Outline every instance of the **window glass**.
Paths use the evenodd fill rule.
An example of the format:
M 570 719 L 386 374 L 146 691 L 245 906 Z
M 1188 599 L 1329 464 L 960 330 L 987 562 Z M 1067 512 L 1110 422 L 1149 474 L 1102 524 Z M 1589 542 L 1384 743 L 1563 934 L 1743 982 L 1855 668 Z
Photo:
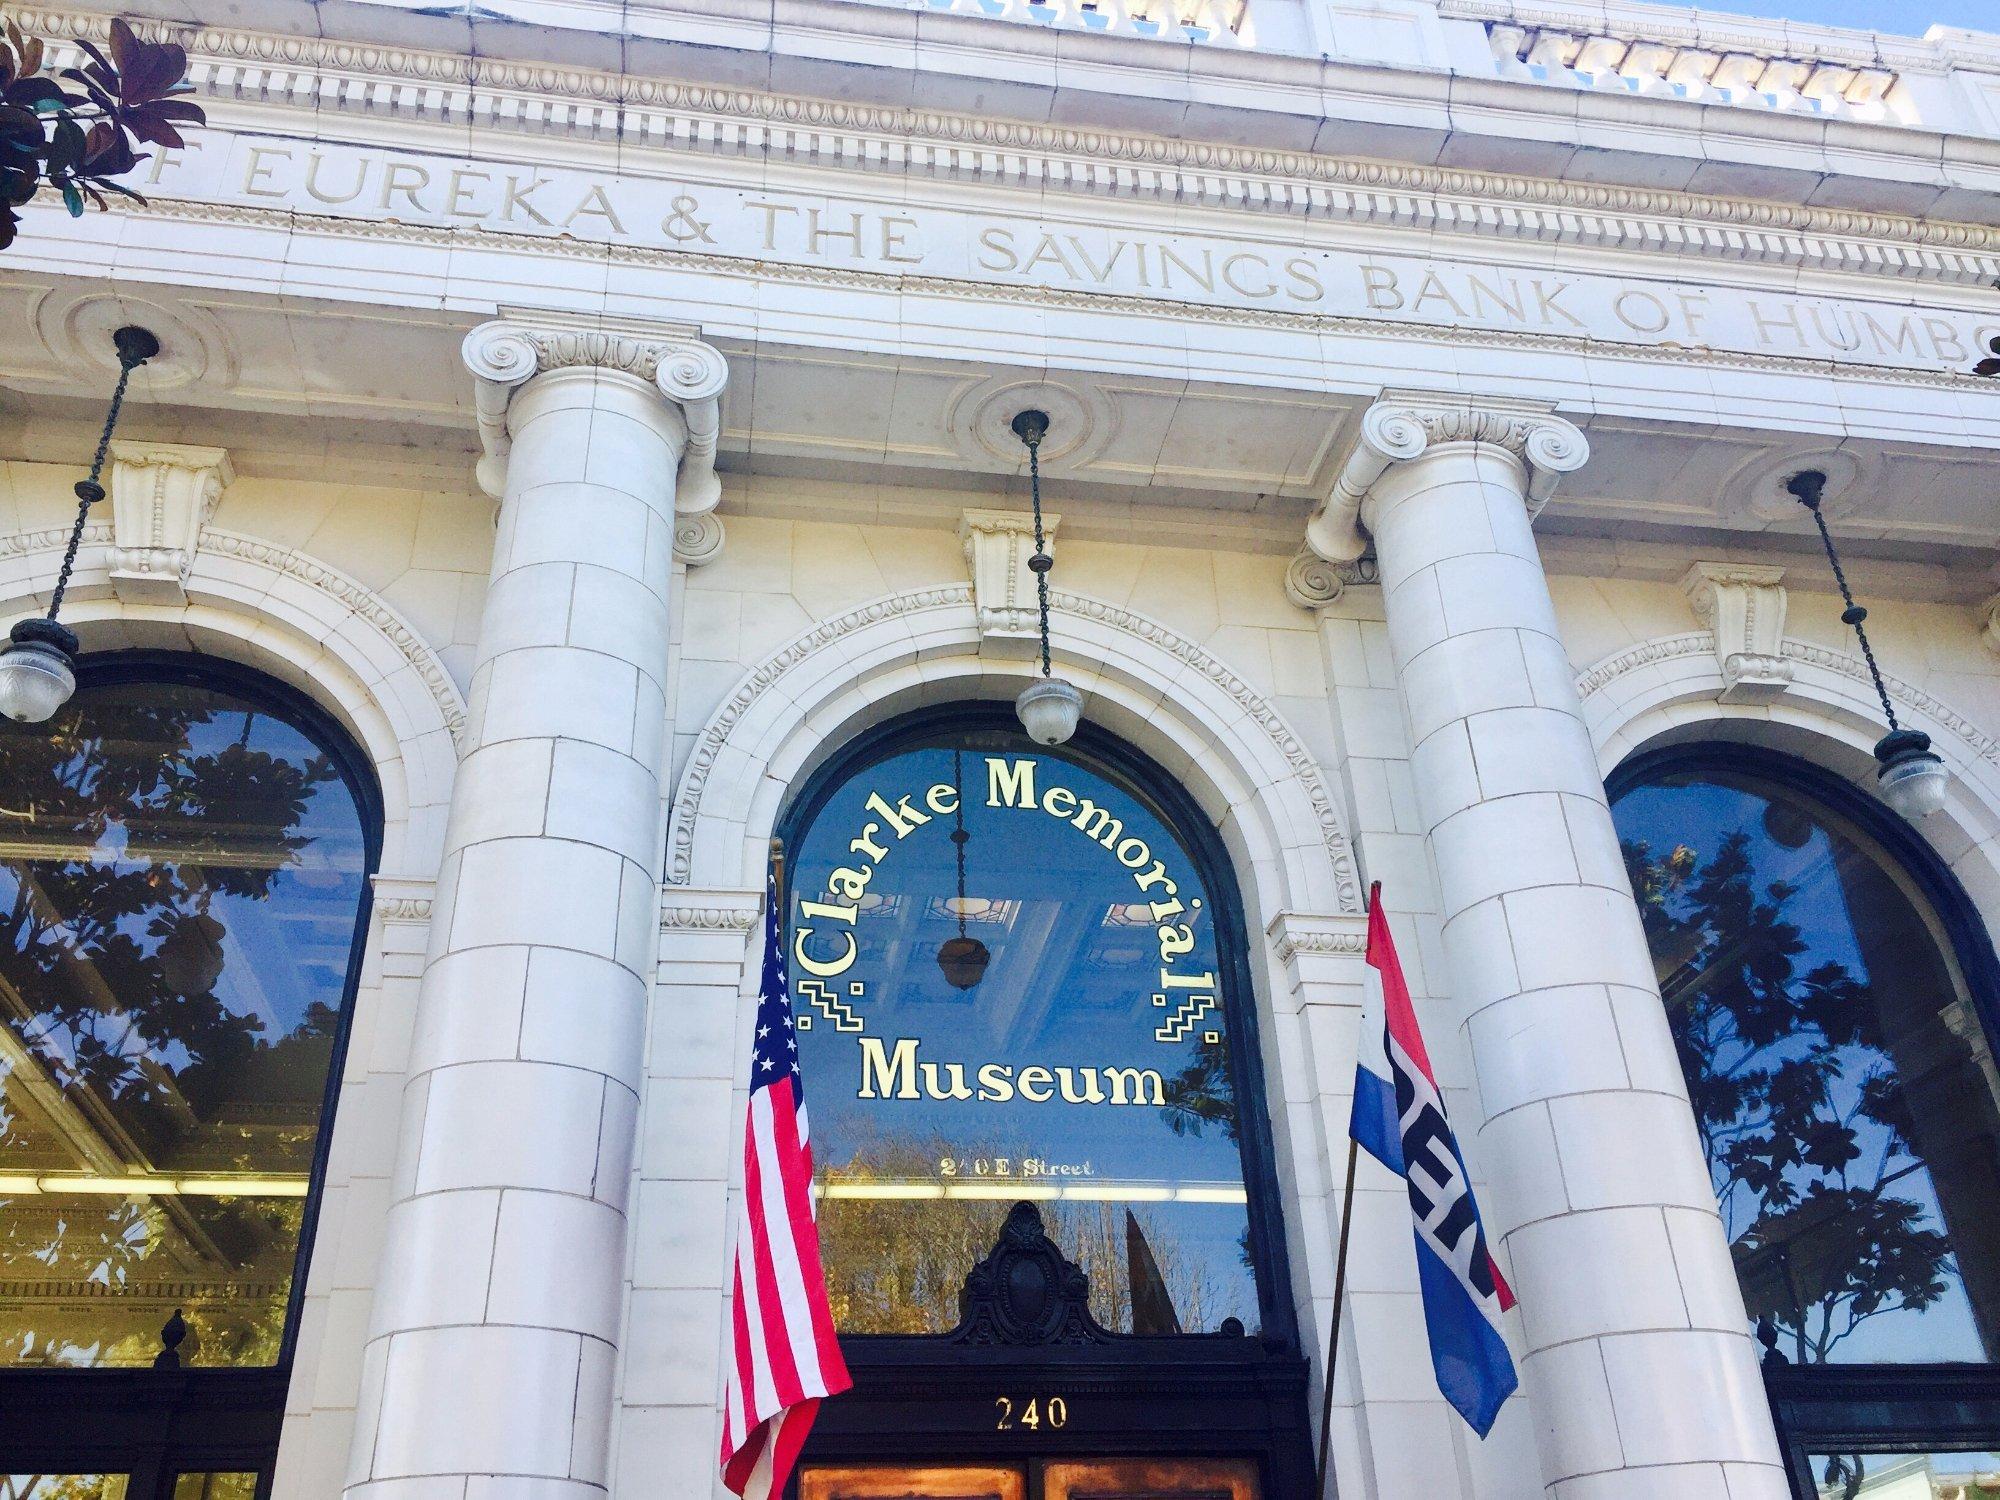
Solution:
M 184 1472 L 176 1475 L 173 1490 L 173 1500 L 254 1500 L 258 1475 L 248 1471 L 229 1471 L 225 1472 Z
M 1809 1461 L 1820 1500 L 1980 1500 L 1984 1497 L 2000 1496 L 2000 1455 L 1984 1452 L 1949 1452 L 1945 1453 L 1812 1455 Z
M 18 1474 L 0 1473 L 0 1500 L 125 1500 L 129 1476 L 123 1474 L 73 1474 L 51 1473 Z
M 149 1365 L 170 1345 L 183 1365 L 268 1365 L 279 1352 L 367 870 L 362 811 L 329 751 L 287 713 L 231 690 L 182 681 L 89 681 L 48 725 L 0 725 L 0 1197 L 0 1363 L 16 1365 Z
M 1146 1334 L 1219 1331 L 1230 1318 L 1255 1331 L 1257 1306 L 1215 904 L 1186 848 L 1143 794 L 1068 754 L 1030 753 L 1020 736 L 991 732 L 918 740 L 848 776 L 821 806 L 794 853 L 789 905 L 791 978 L 818 1171 L 821 1231 L 837 1323 L 848 1333 L 941 1333 L 958 1323 L 960 1287 L 1015 1201 L 1035 1201 L 1052 1236 L 1088 1274 L 1094 1314 L 1109 1329 Z
M 2000 1089 L 1987 1033 L 1931 912 L 1892 857 L 1858 828 L 1788 783 L 1708 767 L 1665 771 L 1620 793 L 1614 811 L 1750 1315 L 1777 1327 L 1777 1351 L 1794 1363 L 1987 1361 L 2000 1335 Z

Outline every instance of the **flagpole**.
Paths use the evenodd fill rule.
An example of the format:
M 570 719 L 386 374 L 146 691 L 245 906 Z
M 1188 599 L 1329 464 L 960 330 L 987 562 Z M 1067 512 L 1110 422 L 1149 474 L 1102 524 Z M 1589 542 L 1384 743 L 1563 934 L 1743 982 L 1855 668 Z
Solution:
M 1334 1386 L 1352 1217 L 1352 1206 L 1359 1148 L 1359 1143 L 1350 1131 L 1340 1218 L 1333 1306 L 1324 1380 L 1324 1395 L 1316 1481 L 1312 1500 L 1323 1500 L 1329 1464 L 1331 1422 L 1334 1404 Z
M 772 877 L 775 900 L 774 904 L 782 911 L 785 898 L 786 854 L 782 838 L 772 837 L 769 846 L 769 865 Z

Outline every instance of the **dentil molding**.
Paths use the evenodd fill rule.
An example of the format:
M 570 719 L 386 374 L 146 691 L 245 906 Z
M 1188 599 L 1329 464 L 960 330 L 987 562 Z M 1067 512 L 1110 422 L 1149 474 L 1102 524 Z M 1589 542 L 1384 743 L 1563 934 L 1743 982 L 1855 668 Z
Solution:
M 1531 517 L 1545 505 L 1561 475 L 1579 469 L 1589 458 L 1589 445 L 1581 430 L 1545 405 L 1500 398 L 1449 397 L 1418 392 L 1387 392 L 1363 414 L 1357 438 L 1327 498 L 1306 526 L 1306 545 L 1315 556 L 1340 564 L 1361 558 L 1367 544 L 1360 527 L 1363 506 L 1375 484 L 1395 463 L 1411 461 L 1436 448 L 1459 442 L 1497 447 L 1520 459 L 1529 473 L 1526 500 Z
M 140 22 L 141 34 L 171 37 L 191 53 L 190 78 L 202 98 L 326 118 L 346 113 L 368 118 L 602 140 L 629 152 L 646 150 L 804 162 L 812 166 L 1018 187 L 1024 177 L 1043 191 L 1130 201 L 1134 198 L 1479 237 L 1791 266 L 1984 288 L 2000 277 L 2000 229 L 1887 214 L 1331 156 L 984 117 L 934 109 L 807 98 L 533 62 L 263 33 L 223 25 L 193 29 Z M 57 63 L 75 61 L 72 38 L 107 39 L 108 15 L 40 6 L 13 9 L 24 30 L 56 41 Z
M 621 371 L 657 386 L 662 396 L 681 410 L 687 431 L 675 493 L 675 512 L 682 519 L 711 519 L 722 495 L 715 462 L 720 432 L 720 397 L 730 378 L 726 358 L 691 327 L 675 325 L 625 325 L 602 319 L 585 325 L 535 314 L 517 314 L 482 324 L 466 336 L 461 355 L 476 379 L 475 410 L 483 452 L 475 474 L 482 489 L 496 500 L 502 498 L 511 440 L 505 416 L 514 391 L 539 374 L 565 369 L 596 368 Z M 707 562 L 720 551 L 722 532 L 719 524 L 676 527 L 676 555 L 691 563 Z
M 1713 633 L 1716 655 L 1725 685 L 1717 700 L 1729 704 L 1767 702 L 1783 694 L 1793 681 L 1793 666 L 1783 658 L 1783 637 L 1787 606 L 1782 567 L 1697 561 L 1684 573 L 1680 584 L 1698 620 Z
M 215 447 L 116 440 L 111 444 L 113 539 L 109 576 L 114 594 L 127 604 L 186 604 L 186 584 L 203 532 L 224 490 L 233 481 L 234 472 L 228 451 Z

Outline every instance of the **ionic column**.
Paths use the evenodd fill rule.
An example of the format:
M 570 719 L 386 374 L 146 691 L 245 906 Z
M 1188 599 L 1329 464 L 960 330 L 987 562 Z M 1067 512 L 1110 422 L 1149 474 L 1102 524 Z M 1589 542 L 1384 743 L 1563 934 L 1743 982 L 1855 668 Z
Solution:
M 1569 1500 L 1781 1500 L 1787 1493 L 1735 1274 L 1595 757 L 1530 526 L 1555 477 L 1586 460 L 1585 438 L 1571 423 L 1527 405 L 1413 397 L 1371 407 L 1355 455 L 1308 535 L 1315 552 L 1336 559 L 1360 554 L 1357 522 L 1374 535 L 1391 647 L 1410 723 L 1414 781 L 1439 880 L 1446 964 L 1481 1106 L 1475 1157 L 1494 1185 L 1481 1207 L 1520 1294 L 1523 1384 L 1531 1400 L 1547 1493 Z
M 501 321 L 476 329 L 466 341 L 488 453 L 479 476 L 502 504 L 470 695 L 466 753 L 457 772 L 417 1011 L 397 1162 L 350 1461 L 350 1495 L 389 1496 L 473 1493 L 596 1500 L 604 1490 L 645 1008 L 657 945 L 673 547 L 689 518 L 677 508 L 728 373 L 719 353 L 689 336 L 584 331 Z

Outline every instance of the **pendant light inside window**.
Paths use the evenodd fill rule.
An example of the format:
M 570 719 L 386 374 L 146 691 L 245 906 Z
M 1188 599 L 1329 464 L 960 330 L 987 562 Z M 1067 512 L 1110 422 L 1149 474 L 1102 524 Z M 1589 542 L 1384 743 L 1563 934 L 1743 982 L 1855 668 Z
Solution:
M 955 748 L 953 752 L 953 785 L 959 792 L 954 830 L 950 836 L 955 847 L 956 867 L 956 896 L 949 905 L 957 919 L 958 933 L 940 946 L 937 961 L 947 982 L 957 989 L 970 990 L 978 985 L 990 964 L 990 951 L 983 942 L 967 934 L 967 917 L 973 908 L 966 892 L 966 854 L 970 836 L 965 826 L 962 787 L 962 752 Z
M 1035 545 L 1029 566 L 1036 575 L 1040 626 L 1041 678 L 1024 689 L 1017 698 L 1017 712 L 1029 737 L 1040 744 L 1052 746 L 1067 742 L 1074 735 L 1080 720 L 1082 696 L 1075 686 L 1052 674 L 1049 619 L 1049 574 L 1054 564 L 1045 542 L 1039 482 L 1039 448 L 1049 429 L 1049 417 L 1041 410 L 1029 409 L 1018 414 L 1010 425 L 1029 452 Z

